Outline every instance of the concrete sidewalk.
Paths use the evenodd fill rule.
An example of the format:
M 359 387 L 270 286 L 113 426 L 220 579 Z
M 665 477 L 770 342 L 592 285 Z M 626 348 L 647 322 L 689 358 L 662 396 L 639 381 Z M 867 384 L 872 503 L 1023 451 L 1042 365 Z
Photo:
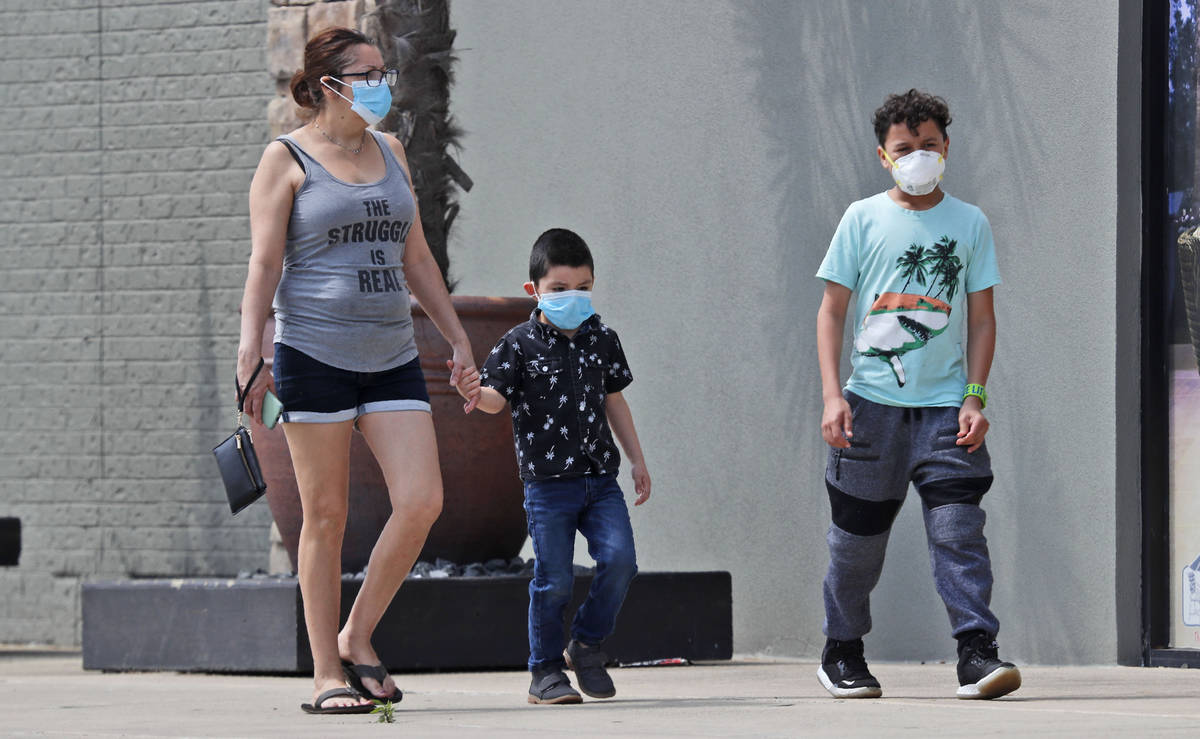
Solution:
M 581 737 L 731 736 L 752 737 L 834 736 L 1123 736 L 1200 735 L 1200 671 L 1114 667 L 1023 667 L 1024 686 L 1011 696 L 992 702 L 959 701 L 953 697 L 956 686 L 953 664 L 874 664 L 886 696 L 882 700 L 852 701 L 831 699 L 817 682 L 814 663 L 749 659 L 693 666 L 613 670 L 619 697 L 575 706 L 530 706 L 525 701 L 528 674 L 516 671 L 401 675 L 397 681 L 407 693 L 391 726 L 375 723 L 375 716 L 308 716 L 297 705 L 311 697 L 309 679 L 167 673 L 99 673 L 82 671 L 79 654 L 0 649 L 0 736 L 103 737 L 318 737 L 343 736 L 470 737 L 564 736 Z

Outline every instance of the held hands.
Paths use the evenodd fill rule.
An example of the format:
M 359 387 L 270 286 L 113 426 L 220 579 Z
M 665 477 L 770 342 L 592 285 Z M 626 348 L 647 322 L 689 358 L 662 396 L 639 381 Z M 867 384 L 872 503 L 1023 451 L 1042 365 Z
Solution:
M 634 505 L 639 506 L 646 502 L 649 498 L 651 494 L 651 479 L 645 465 L 644 461 L 631 464 L 631 473 L 634 483 L 636 498 Z
M 967 452 L 972 453 L 979 449 L 982 445 L 990 424 L 982 413 L 982 405 L 980 399 L 974 396 L 968 396 L 963 402 L 959 415 L 959 429 L 956 444 L 962 446 L 968 446 Z
M 849 439 L 853 437 L 852 426 L 852 414 L 849 404 L 841 395 L 826 399 L 822 418 L 821 429 L 823 438 L 827 444 L 834 448 L 847 448 L 851 446 Z
M 471 350 L 468 346 L 454 347 L 453 358 L 446 361 L 451 373 L 449 384 L 456 389 L 467 402 L 463 404 L 463 411 L 468 414 L 475 409 L 480 399 L 481 391 L 480 379 Z
M 267 390 L 275 391 L 273 378 L 266 368 L 258 374 L 253 386 L 245 391 L 245 387 L 245 383 L 253 374 L 262 358 L 261 353 L 239 351 L 236 373 L 237 385 L 235 392 L 235 403 L 237 398 L 237 390 L 244 390 L 245 394 L 243 409 L 244 413 L 262 424 L 262 407 L 263 399 Z
M 453 377 L 453 364 L 452 360 L 447 360 L 447 366 L 452 370 L 452 378 L 450 383 L 464 399 L 469 401 L 463 405 L 464 413 L 469 413 L 477 406 L 481 396 L 481 376 L 475 367 L 471 367 L 461 373 L 456 383 Z

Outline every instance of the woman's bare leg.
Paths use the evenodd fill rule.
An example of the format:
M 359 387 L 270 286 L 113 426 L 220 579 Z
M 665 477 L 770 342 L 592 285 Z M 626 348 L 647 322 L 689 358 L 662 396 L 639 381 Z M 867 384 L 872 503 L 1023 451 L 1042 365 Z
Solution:
M 337 637 L 340 611 L 341 571 L 341 551 L 346 522 L 348 502 L 349 450 L 352 421 L 330 424 L 306 423 L 285 423 L 284 427 L 301 498 L 303 520 L 298 549 L 298 572 L 303 601 L 304 612 L 314 666 L 314 702 L 320 694 L 332 688 L 345 686 L 338 651 Z M 347 706 L 367 701 L 339 695 L 326 701 L 325 706 Z
M 357 664 L 376 664 L 380 662 L 371 644 L 371 635 L 412 567 L 442 506 L 442 484 L 432 417 L 424 411 L 389 411 L 360 416 L 359 426 L 380 466 L 389 490 L 392 512 L 370 556 L 366 575 L 347 622 L 337 638 L 340 656 Z M 379 696 L 394 695 L 395 687 L 390 675 L 382 686 L 370 678 L 364 678 L 364 686 Z

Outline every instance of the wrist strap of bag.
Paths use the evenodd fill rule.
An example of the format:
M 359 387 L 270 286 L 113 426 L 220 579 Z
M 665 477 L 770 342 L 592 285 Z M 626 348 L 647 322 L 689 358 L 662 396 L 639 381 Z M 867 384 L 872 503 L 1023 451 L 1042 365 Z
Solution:
M 245 396 L 249 389 L 254 383 L 257 377 L 265 364 L 265 360 L 261 358 L 259 363 L 249 379 L 244 389 L 238 384 L 235 370 L 235 388 L 237 389 L 238 403 L 238 409 L 239 415 L 243 412 Z

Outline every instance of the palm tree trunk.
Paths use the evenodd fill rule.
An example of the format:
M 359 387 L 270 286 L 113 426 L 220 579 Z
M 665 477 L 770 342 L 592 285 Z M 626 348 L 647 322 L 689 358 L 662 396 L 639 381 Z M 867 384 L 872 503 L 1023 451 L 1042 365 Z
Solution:
M 417 195 L 423 229 L 431 250 L 449 290 L 454 284 L 449 275 L 448 239 L 451 226 L 458 211 L 458 188 L 469 192 L 473 183 L 448 152 L 452 148 L 458 151 L 461 132 L 449 111 L 454 62 L 453 45 L 456 33 L 450 26 L 450 0 L 380 0 L 376 9 L 363 17 L 363 31 L 380 46 L 386 65 L 396 67 L 400 73 L 391 112 L 377 128 L 395 134 L 404 145 Z

